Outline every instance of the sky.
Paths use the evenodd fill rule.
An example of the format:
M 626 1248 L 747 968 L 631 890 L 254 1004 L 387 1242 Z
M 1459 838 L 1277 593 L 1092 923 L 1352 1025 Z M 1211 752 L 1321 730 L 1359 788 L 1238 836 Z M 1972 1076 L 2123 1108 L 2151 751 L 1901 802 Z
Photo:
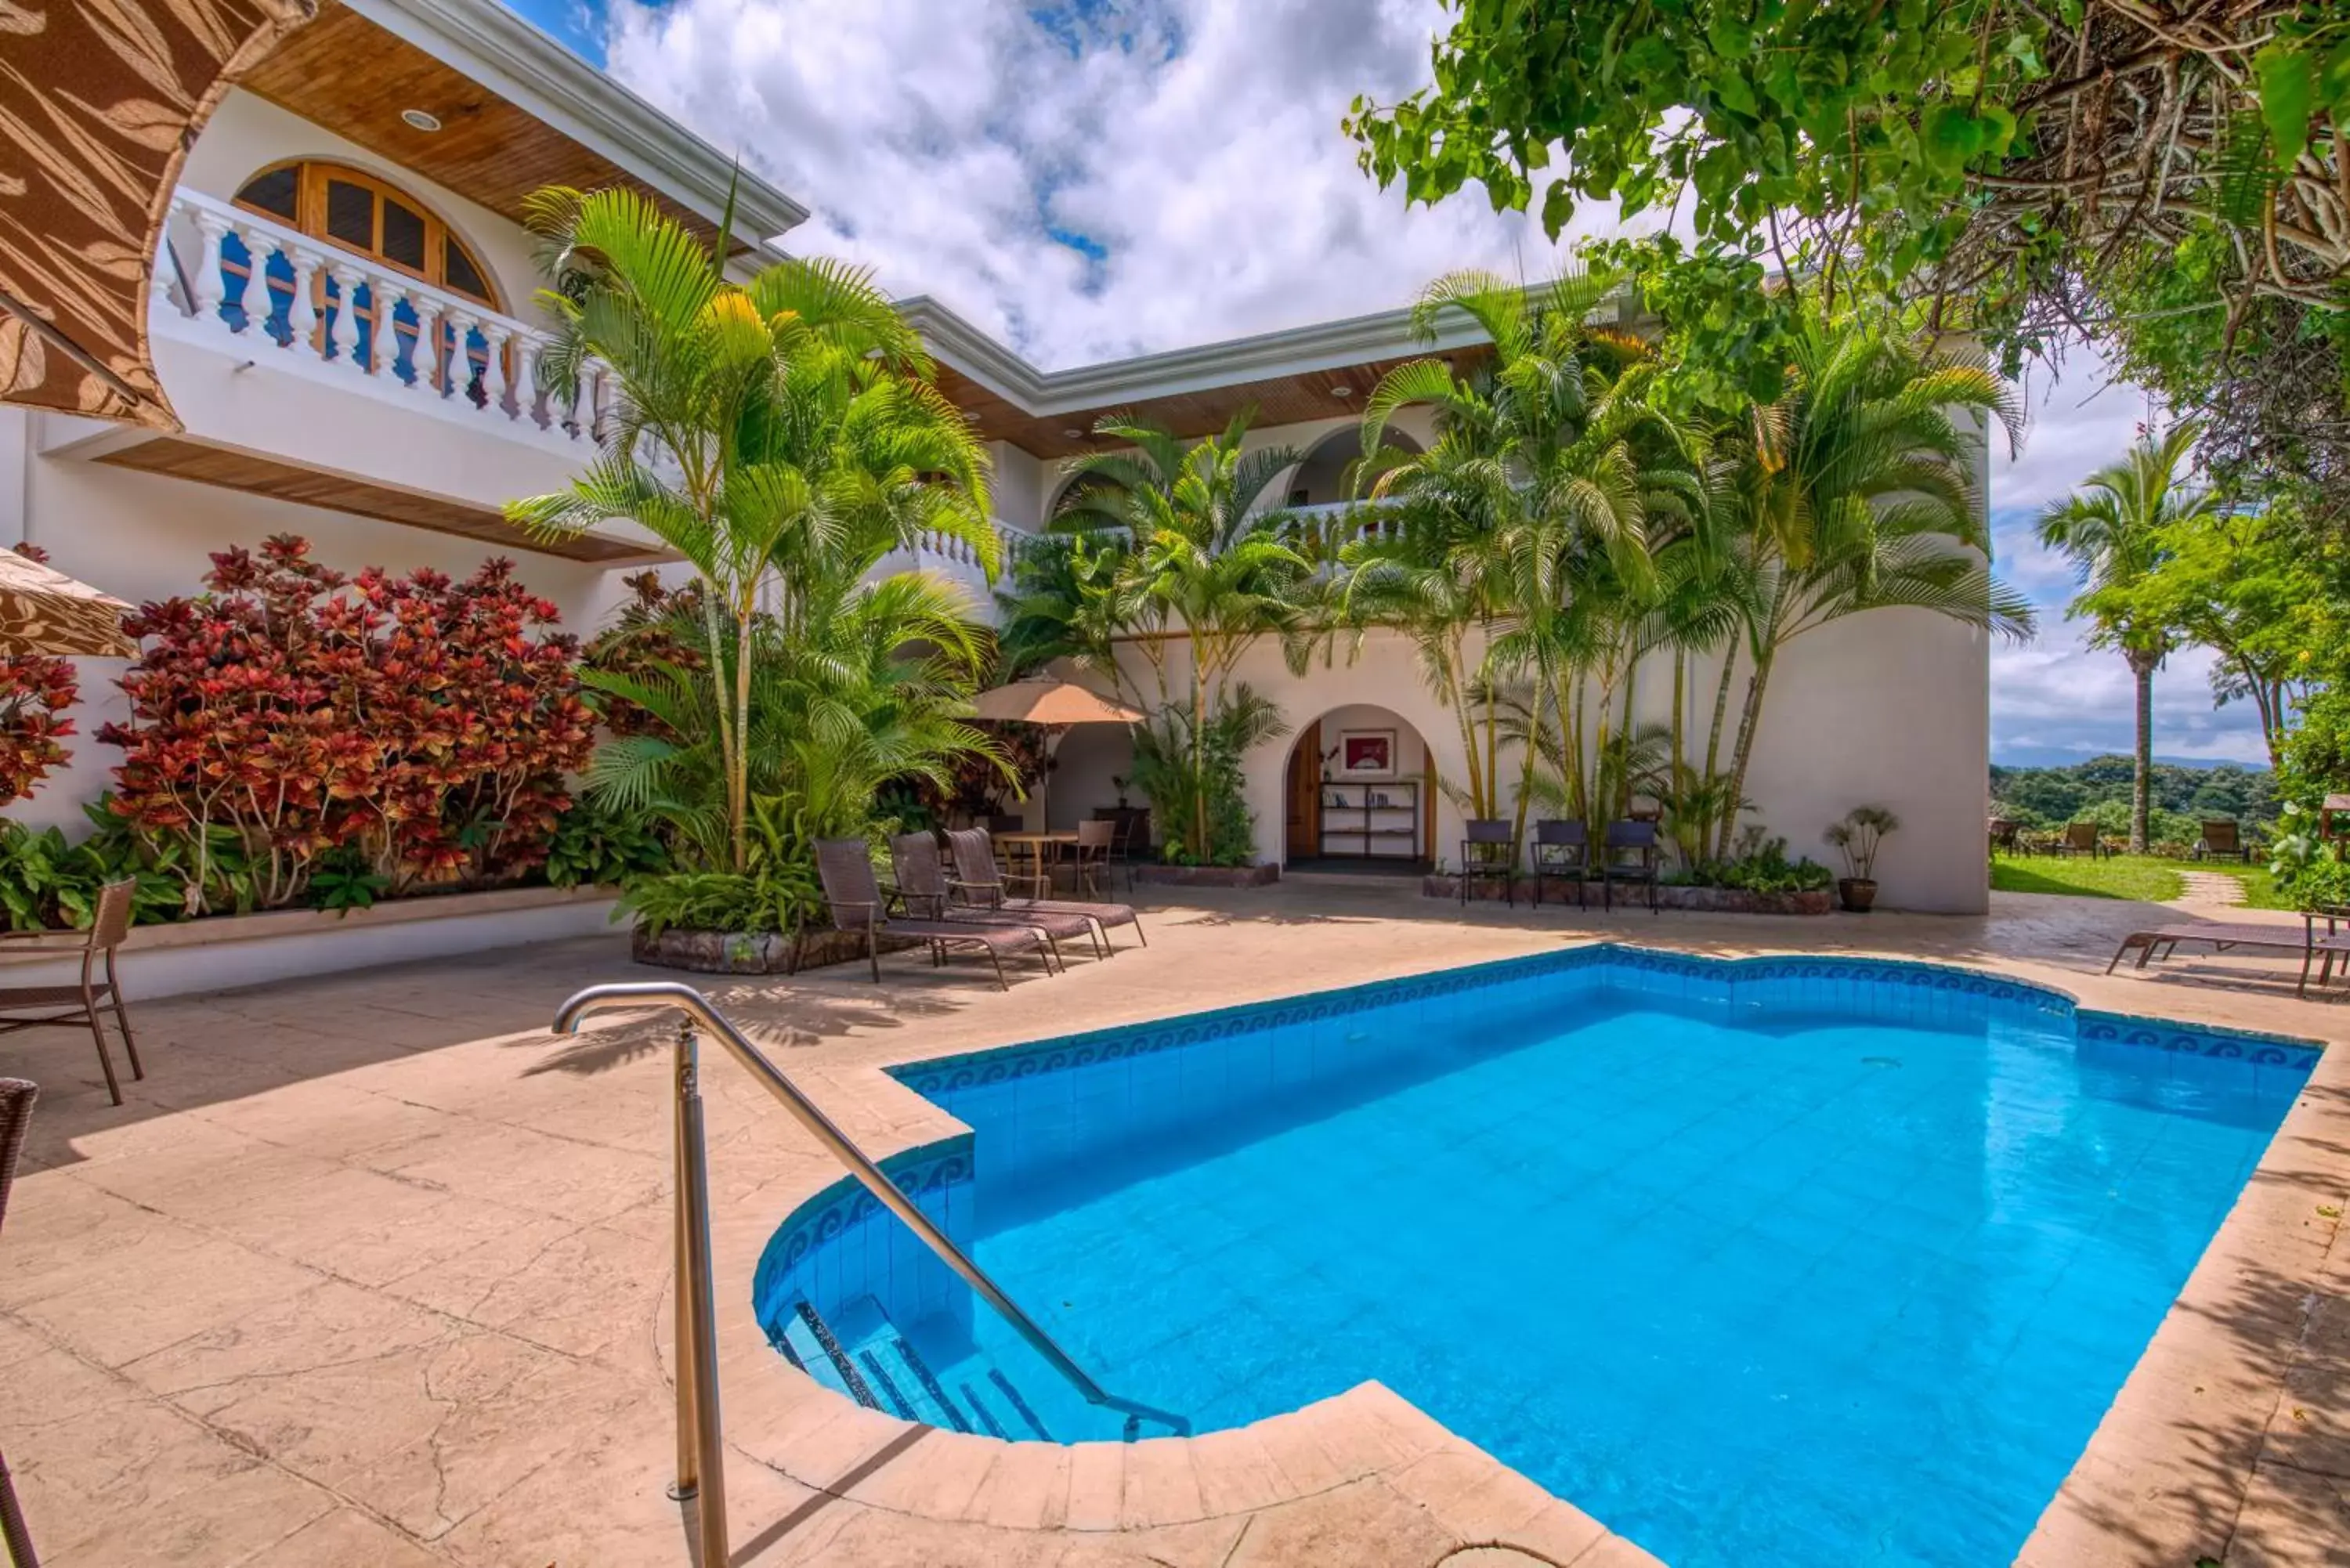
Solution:
M 1523 216 L 1495 213 L 1474 186 L 1433 208 L 1410 208 L 1360 172 L 1337 122 L 1357 92 L 1390 102 L 1427 79 L 1429 39 L 1446 16 L 1431 0 L 508 0 L 517 10 L 813 210 L 787 246 L 864 262 L 893 293 L 931 295 L 1047 370 L 1402 306 L 1432 276 L 1467 265 L 1538 279 L 1555 269 L 1558 250 Z M 2143 396 L 2079 353 L 2024 387 L 2033 423 L 2021 458 L 1995 450 L 1990 496 L 1999 569 L 2043 609 L 2038 639 L 1992 653 L 1992 757 L 2001 763 L 2055 763 L 2128 749 L 2132 736 L 2129 679 L 2119 655 L 2086 649 L 2062 610 L 2075 587 L 2067 569 L 2031 539 L 2033 515 L 2126 449 L 2150 412 Z M 2258 727 L 2248 708 L 2212 709 L 2206 655 L 2176 654 L 2157 679 L 2157 753 L 2181 761 L 2260 760 Z M 1612 210 L 1580 214 L 1575 233 L 1611 230 Z

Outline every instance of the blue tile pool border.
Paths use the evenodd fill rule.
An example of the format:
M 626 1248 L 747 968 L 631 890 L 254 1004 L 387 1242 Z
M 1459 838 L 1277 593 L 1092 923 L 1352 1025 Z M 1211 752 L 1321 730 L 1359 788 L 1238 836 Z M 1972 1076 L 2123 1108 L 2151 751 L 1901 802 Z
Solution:
M 1866 997 L 1846 986 L 1894 987 L 1909 1002 L 1921 991 L 1934 993 L 1942 1015 L 1986 1016 L 1992 1008 L 2014 1008 L 2074 1022 L 2080 1039 L 2313 1069 L 2323 1047 L 2314 1041 L 2081 1009 L 2074 998 L 2054 988 L 1954 965 L 1865 957 L 1773 956 L 1716 958 L 1604 942 L 1176 1016 L 888 1066 L 888 1075 L 926 1098 L 970 1086 L 1025 1077 L 1494 986 L 1544 974 L 1599 969 L 1611 990 L 1732 1003 L 1811 1002 L 1866 1012 Z

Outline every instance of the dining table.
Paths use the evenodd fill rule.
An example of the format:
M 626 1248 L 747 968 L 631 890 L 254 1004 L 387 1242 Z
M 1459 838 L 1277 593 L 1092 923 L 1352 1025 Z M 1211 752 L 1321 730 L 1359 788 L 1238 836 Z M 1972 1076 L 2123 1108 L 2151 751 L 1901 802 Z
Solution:
M 1007 881 L 1031 881 L 1038 888 L 1037 897 L 1050 896 L 1050 877 L 1065 848 L 1074 849 L 1080 836 L 1076 829 L 996 831 L 990 837 L 1003 858 Z

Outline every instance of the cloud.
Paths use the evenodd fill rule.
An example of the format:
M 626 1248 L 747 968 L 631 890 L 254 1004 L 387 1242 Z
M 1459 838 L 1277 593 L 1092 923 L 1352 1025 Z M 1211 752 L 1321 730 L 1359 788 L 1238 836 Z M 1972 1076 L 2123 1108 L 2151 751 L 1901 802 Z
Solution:
M 1357 92 L 1391 100 L 1424 80 L 1436 10 L 1424 0 L 1375 0 L 1341 5 L 1240 0 L 1076 0 L 1041 5 L 985 0 L 679 0 L 654 8 L 620 0 L 607 13 L 608 67 L 629 86 L 748 161 L 816 212 L 786 245 L 869 263 L 893 293 L 930 293 L 1047 369 L 1164 349 L 1402 305 L 1440 272 L 1471 265 L 1541 277 L 1555 255 L 1535 223 L 1492 213 L 1477 191 L 1419 210 L 1362 175 L 1337 123 Z

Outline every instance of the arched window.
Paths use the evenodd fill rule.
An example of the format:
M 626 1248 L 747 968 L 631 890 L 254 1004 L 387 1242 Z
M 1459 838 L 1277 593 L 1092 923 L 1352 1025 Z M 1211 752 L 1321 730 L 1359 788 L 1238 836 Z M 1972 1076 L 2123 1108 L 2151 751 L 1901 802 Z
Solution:
M 273 165 L 244 182 L 234 204 L 381 267 L 498 311 L 503 307 L 488 269 L 429 207 L 393 184 L 348 166 L 308 159 Z M 403 381 L 451 389 L 482 407 L 489 400 L 490 339 L 478 327 L 468 330 L 461 346 L 453 326 L 440 317 L 430 349 L 420 348 L 426 320 L 404 294 L 393 300 L 390 353 L 377 353 L 380 313 L 374 285 L 362 282 L 352 296 L 356 343 L 347 351 Z M 222 317 L 242 330 L 246 311 L 264 312 L 262 329 L 283 345 L 292 341 L 296 266 L 283 249 L 270 248 L 257 260 L 242 235 L 232 231 L 221 243 Z M 342 305 L 342 285 L 321 267 L 312 277 L 312 301 L 322 321 L 312 345 L 322 349 Z
M 238 192 L 235 203 L 346 250 L 386 264 L 403 273 L 495 309 L 503 307 L 488 272 L 468 248 L 424 203 L 381 179 L 348 167 L 319 161 L 301 161 L 271 167 L 254 177 Z

